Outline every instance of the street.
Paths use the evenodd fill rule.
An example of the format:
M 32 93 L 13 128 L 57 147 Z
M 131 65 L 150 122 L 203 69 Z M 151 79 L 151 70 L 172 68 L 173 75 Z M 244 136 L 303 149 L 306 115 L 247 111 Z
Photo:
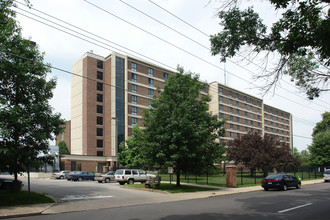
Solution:
M 149 219 L 243 219 L 263 219 L 267 218 L 278 219 L 287 219 L 291 218 L 298 219 L 329 219 L 330 201 L 329 192 L 330 184 L 326 183 L 321 184 L 307 185 L 302 187 L 302 189 L 290 189 L 287 191 L 280 191 L 274 190 L 266 192 L 262 191 L 205 198 L 206 199 L 198 199 L 170 202 L 161 202 L 149 204 L 137 205 L 126 205 L 123 203 L 121 207 L 109 208 L 104 208 L 96 210 L 72 212 L 48 215 L 43 215 L 20 218 L 15 219 L 32 219 L 36 220 L 41 219 L 83 219 Z M 141 199 L 144 196 L 148 197 L 157 192 L 145 192 L 117 187 L 117 184 L 97 184 L 97 182 L 71 182 L 65 181 L 72 185 L 74 191 L 81 187 L 76 187 L 84 184 L 89 185 L 96 185 L 99 191 L 99 186 L 105 187 L 109 187 L 112 197 L 107 199 L 94 199 L 90 198 L 89 203 L 94 204 L 121 200 L 120 196 L 126 196 L 127 200 Z M 57 181 L 59 183 L 66 184 L 65 182 Z M 93 189 L 89 186 L 84 189 Z M 124 192 L 117 195 L 115 192 Z M 90 191 L 91 195 L 96 192 Z M 138 197 L 134 198 L 135 193 Z M 67 204 L 64 200 L 63 204 Z M 66 197 L 62 195 L 62 198 Z

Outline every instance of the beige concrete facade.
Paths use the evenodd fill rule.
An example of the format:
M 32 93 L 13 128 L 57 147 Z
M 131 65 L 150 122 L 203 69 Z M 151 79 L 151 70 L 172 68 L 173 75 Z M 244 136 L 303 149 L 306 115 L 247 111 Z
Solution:
M 123 141 L 132 135 L 132 128 L 136 124 L 143 128 L 142 116 L 144 110 L 149 109 L 152 98 L 158 95 L 156 87 L 163 88 L 166 78 L 174 72 L 148 62 L 119 54 L 113 53 L 106 57 L 102 57 L 91 53 L 87 53 L 72 65 L 72 72 L 76 75 L 72 75 L 71 122 L 71 154 L 62 158 L 62 164 L 66 170 L 77 169 L 77 164 L 89 170 L 99 171 L 103 165 L 112 168 L 117 166 L 116 161 L 119 142 Z M 276 135 L 281 140 L 289 143 L 292 149 L 292 125 L 291 114 L 264 104 L 263 100 L 223 85 L 217 82 L 212 82 L 200 94 L 210 94 L 212 99 L 209 105 L 209 111 L 218 116 L 219 119 L 227 119 L 225 126 L 227 136 L 220 140 L 224 142 L 241 136 L 249 132 L 257 132 L 261 135 L 268 134 Z

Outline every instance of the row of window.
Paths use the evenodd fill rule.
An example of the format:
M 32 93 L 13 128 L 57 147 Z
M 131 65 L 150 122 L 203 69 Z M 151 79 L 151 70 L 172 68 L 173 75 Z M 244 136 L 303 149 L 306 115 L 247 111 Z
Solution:
M 97 116 L 96 119 L 96 124 L 100 126 L 104 125 L 103 124 L 103 117 L 99 116 Z M 96 96 L 96 101 L 100 103 L 103 103 L 103 94 L 97 93 Z M 103 137 L 103 128 L 96 128 L 96 133 L 97 137 Z M 99 114 L 103 114 L 103 106 L 99 104 L 97 104 L 96 109 L 97 107 L 96 112 Z M 103 148 L 103 140 L 101 139 L 97 139 L 96 142 L 96 147 L 99 148 Z M 96 76 L 97 80 L 103 80 L 103 72 L 101 71 L 97 71 Z M 97 91 L 103 92 L 103 83 L 101 82 L 97 82 Z M 97 68 L 102 69 L 103 69 L 103 62 L 99 60 L 97 60 Z M 97 151 L 97 156 L 103 156 L 103 151 Z
M 288 125 L 283 125 L 278 123 L 274 123 L 271 121 L 269 121 L 265 120 L 265 123 L 266 125 L 269 124 L 272 126 L 276 125 L 274 126 L 281 128 L 286 128 L 288 131 L 289 127 Z
M 131 85 L 131 92 L 136 93 L 138 93 L 138 85 L 132 84 Z M 154 95 L 154 90 L 149 88 L 148 91 L 148 95 L 149 97 L 153 97 Z
M 254 114 L 252 113 L 248 114 L 248 112 L 244 111 L 244 115 L 245 117 L 249 117 L 253 119 L 254 118 Z M 231 106 L 229 109 L 229 113 L 234 114 L 234 110 Z M 240 110 L 238 109 L 234 109 L 236 110 L 235 113 L 237 115 L 241 114 L 240 113 Z M 220 105 L 220 110 L 221 112 L 225 111 L 223 109 L 223 105 Z M 261 116 L 259 115 L 257 115 L 258 120 L 261 120 Z M 224 115 L 222 114 L 224 113 L 220 113 L 220 117 L 221 119 L 221 114 Z
M 287 113 L 282 113 L 284 112 L 278 113 L 280 112 L 276 110 L 276 111 L 271 108 L 269 108 L 265 106 L 264 109 L 264 111 L 278 116 L 282 116 L 281 117 L 289 119 L 289 114 Z
M 254 103 L 254 99 L 252 98 L 247 99 L 249 98 L 247 96 L 243 96 L 243 100 L 246 102 L 247 102 L 249 101 L 251 105 L 252 104 Z M 223 95 L 224 93 L 223 94 L 224 89 L 221 87 L 219 87 L 219 94 Z M 228 96 L 232 98 L 233 98 L 233 92 L 229 90 L 228 92 Z M 239 93 L 235 93 L 235 98 L 237 99 L 241 98 L 240 97 Z M 261 104 L 259 100 L 256 100 L 256 105 L 260 107 Z
M 131 62 L 131 70 L 133 71 L 137 71 L 137 64 L 133 62 Z M 148 75 L 153 77 L 154 75 L 154 69 L 149 67 L 148 70 Z M 132 72 L 131 79 L 132 81 L 136 82 L 137 78 L 137 74 L 133 73 Z M 163 75 L 163 79 L 166 81 L 168 78 L 168 73 L 164 72 Z
M 270 115 L 265 113 L 265 115 L 264 113 L 265 118 L 270 118 L 272 120 L 280 121 L 287 124 L 289 123 L 289 120 L 287 120 L 283 118 L 279 118 L 278 116 L 274 117 L 272 116 L 274 115 Z
M 287 131 L 285 131 L 273 128 L 267 127 L 265 125 L 265 131 L 268 131 L 274 133 L 275 132 L 279 134 L 288 135 L 289 135 L 289 132 Z
M 249 108 L 251 112 L 252 111 L 254 110 L 254 107 L 251 105 L 248 106 L 245 102 L 244 104 L 244 109 L 248 110 Z M 233 106 L 233 102 L 234 103 L 232 99 L 229 99 L 229 105 Z M 224 97 L 220 96 L 220 103 L 223 103 L 223 98 Z M 239 107 L 239 101 L 236 101 L 236 107 Z M 260 115 L 261 110 L 260 112 L 260 109 L 255 107 L 256 110 L 257 108 L 257 111 Z

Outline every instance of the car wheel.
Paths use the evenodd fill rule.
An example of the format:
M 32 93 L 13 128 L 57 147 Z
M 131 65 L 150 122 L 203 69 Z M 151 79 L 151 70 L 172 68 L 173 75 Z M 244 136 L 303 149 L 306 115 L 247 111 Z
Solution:
M 301 189 L 301 184 L 299 182 L 298 185 L 296 187 L 297 189 Z
M 128 182 L 128 184 L 134 184 L 134 180 L 133 179 L 129 179 Z
M 283 185 L 282 190 L 285 191 L 287 190 L 287 185 Z
M 83 180 L 82 177 L 79 177 L 77 180 L 80 182 Z
M 66 180 L 70 181 L 70 179 L 68 179 Z
M 124 185 L 126 183 L 124 182 L 119 182 L 120 185 Z
M 110 183 L 110 179 L 108 178 L 106 178 L 105 181 L 106 183 Z
M 60 179 L 64 179 L 64 176 L 60 176 Z
M 265 191 L 268 191 L 270 189 L 268 188 L 264 188 Z
M 99 181 L 97 182 L 102 183 L 102 181 Z

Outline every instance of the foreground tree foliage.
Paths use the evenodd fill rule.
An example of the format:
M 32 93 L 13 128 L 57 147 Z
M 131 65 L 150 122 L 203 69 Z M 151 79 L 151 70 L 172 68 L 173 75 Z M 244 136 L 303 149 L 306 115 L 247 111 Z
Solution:
M 0 8 L 0 114 L 0 170 L 13 172 L 17 181 L 17 172 L 25 171 L 32 167 L 55 159 L 49 156 L 37 157 L 41 152 L 48 156 L 49 144 L 49 139 L 53 139 L 53 135 L 60 132 L 60 126 L 65 122 L 60 118 L 60 114 L 54 114 L 48 101 L 53 97 L 52 91 L 56 85 L 55 78 L 47 81 L 46 76 L 50 70 L 49 66 L 43 64 L 43 55 L 39 52 L 37 47 L 28 40 L 23 39 L 21 35 L 21 29 L 15 19 L 15 14 L 11 7 L 13 1 L 1 1 Z
M 310 162 L 315 165 L 320 166 L 330 166 L 330 112 L 325 112 L 327 113 L 322 114 L 322 121 L 318 123 L 317 124 L 313 131 L 313 141 L 311 146 L 309 146 L 310 156 Z
M 289 75 L 296 85 L 306 93 L 309 99 L 313 99 L 319 97 L 320 93 L 330 91 L 329 83 L 330 75 L 329 67 L 330 45 L 329 41 L 330 37 L 329 0 L 268 0 L 277 10 L 284 11 L 281 18 L 271 26 L 269 33 L 267 27 L 259 16 L 252 7 L 242 11 L 237 6 L 238 0 L 228 0 L 224 6 L 224 10 L 219 11 L 220 25 L 224 28 L 221 32 L 210 37 L 212 55 L 220 55 L 222 61 L 235 56 L 242 50 L 249 48 L 249 56 L 254 57 L 259 54 L 261 59 L 265 62 L 265 71 L 261 77 L 267 77 L 269 83 L 263 88 L 267 91 L 271 88 L 276 86 L 276 82 L 281 78 L 283 74 Z M 274 66 L 267 61 L 271 54 L 278 57 Z
M 146 164 L 144 161 L 144 149 L 146 142 L 144 131 L 140 129 L 138 125 L 137 125 L 133 127 L 132 136 L 127 139 L 126 142 L 122 142 L 119 147 L 120 151 L 118 153 L 118 163 L 128 168 L 128 167 L 143 168 L 147 168 Z
M 199 92 L 206 88 L 206 84 L 199 81 L 199 77 L 192 73 L 188 73 L 184 74 L 181 68 L 181 72 L 169 77 L 164 86 L 164 90 L 159 90 L 160 96 L 152 101 L 152 108 L 146 111 L 143 118 L 147 143 L 145 145 L 143 152 L 146 161 L 151 167 L 167 169 L 167 167 L 173 167 L 177 178 L 176 186 L 180 186 L 180 174 L 187 172 L 193 172 L 197 173 L 201 168 L 211 166 L 220 161 L 224 152 L 224 146 L 215 140 L 218 138 L 224 136 L 223 121 L 219 121 L 217 117 L 208 112 L 208 103 L 211 97 L 207 95 L 201 95 Z
M 228 159 L 235 161 L 236 164 L 241 163 L 248 168 L 253 169 L 257 168 L 263 170 L 264 176 L 268 176 L 267 175 L 269 168 L 282 167 L 291 167 L 299 165 L 300 161 L 292 155 L 291 151 L 288 145 L 282 142 L 277 141 L 274 137 L 267 135 L 263 138 L 257 133 L 249 133 L 229 143 L 229 148 L 227 152 Z

